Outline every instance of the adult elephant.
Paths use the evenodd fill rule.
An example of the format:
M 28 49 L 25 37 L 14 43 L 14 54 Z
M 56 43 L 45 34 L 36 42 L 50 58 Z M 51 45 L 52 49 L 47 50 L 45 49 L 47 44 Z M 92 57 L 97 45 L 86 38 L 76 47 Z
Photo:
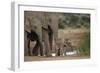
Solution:
M 55 52 L 56 46 L 57 41 L 56 43 L 58 36 L 58 15 L 57 17 L 56 13 L 51 13 L 47 12 L 45 13 L 44 14 L 44 23 L 42 25 L 42 38 L 44 42 L 46 49 L 45 48 L 46 54 L 47 56 L 51 56 L 51 54 L 54 50 Z M 54 48 L 53 49 L 53 47 L 54 47 Z
M 40 54 L 42 57 L 43 55 L 43 51 L 42 38 L 42 33 L 41 29 L 42 31 L 41 27 L 41 23 L 40 19 L 36 16 L 34 15 L 37 13 L 33 12 L 29 12 L 31 11 L 27 12 L 26 10 L 25 15 L 25 19 L 24 24 L 25 22 L 24 27 L 25 32 L 24 37 L 24 41 L 25 39 L 24 46 L 25 46 L 24 50 L 24 54 L 26 55 L 33 56 L 31 55 L 36 56 L 38 56 Z M 32 45 L 29 45 L 33 42 L 36 42 L 35 46 L 32 48 L 29 47 Z
M 51 38 L 53 35 L 53 33 L 50 25 L 48 24 L 50 24 L 49 19 L 50 19 L 48 13 L 43 13 L 44 17 L 42 21 L 42 40 L 44 43 L 45 48 L 45 52 L 44 52 L 46 56 L 51 56 L 51 51 L 50 47 L 51 49 L 50 45 L 53 46 L 50 44 L 53 44 L 49 42 L 53 40 Z M 50 41 L 50 39 L 51 39 L 51 40 Z
M 27 13 L 27 11 L 23 14 L 25 14 L 25 20 L 26 18 L 25 23 L 25 30 L 28 31 L 26 32 L 24 33 L 26 33 L 25 36 L 27 39 L 26 35 L 28 34 L 27 32 L 29 32 L 31 34 L 33 33 L 31 32 L 36 32 L 36 33 L 38 36 L 40 42 L 43 43 L 44 43 L 45 49 L 44 51 L 43 51 L 46 56 L 51 56 L 52 50 L 53 50 L 57 47 L 56 46 L 57 41 L 56 43 L 58 36 L 58 19 L 59 19 L 57 14 L 56 13 L 42 12 L 36 12 L 28 11 Z M 25 39 L 26 42 L 24 43 L 26 44 L 25 47 L 25 55 L 27 55 L 31 52 L 28 52 L 29 50 L 26 45 L 30 44 L 28 43 L 29 41 Z M 29 18 L 32 20 L 30 21 L 26 19 Z M 34 27 L 38 28 L 34 30 Z M 29 21 L 30 22 L 31 22 L 31 27 L 30 25 Z M 33 30 L 35 31 L 32 31 Z M 32 53 L 31 54 L 32 56 Z
M 54 41 L 53 45 L 54 49 L 53 49 L 57 55 L 57 51 L 55 50 L 57 50 L 57 46 L 58 34 L 58 25 L 59 15 L 56 13 L 52 13 L 50 14 L 51 22 L 51 26 L 53 33 L 53 43 Z

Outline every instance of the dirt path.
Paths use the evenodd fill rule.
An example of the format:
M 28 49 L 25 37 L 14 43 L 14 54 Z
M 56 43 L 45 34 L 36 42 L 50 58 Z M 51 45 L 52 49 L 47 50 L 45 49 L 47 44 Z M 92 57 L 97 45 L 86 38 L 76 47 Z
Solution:
M 46 61 L 59 60 L 67 60 L 80 59 L 89 59 L 91 57 L 87 56 L 63 56 L 53 57 L 49 57 L 37 56 L 25 56 L 24 59 L 25 62 L 34 61 Z

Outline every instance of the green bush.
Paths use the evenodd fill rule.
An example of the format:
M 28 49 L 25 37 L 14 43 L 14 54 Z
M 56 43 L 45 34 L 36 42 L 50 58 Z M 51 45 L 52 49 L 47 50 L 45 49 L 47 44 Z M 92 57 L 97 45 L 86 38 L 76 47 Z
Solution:
M 85 35 L 81 43 L 79 50 L 80 55 L 90 55 L 90 33 L 88 32 L 89 33 L 85 33 Z
M 58 25 L 59 29 L 64 29 L 66 27 L 62 24 L 60 24 Z

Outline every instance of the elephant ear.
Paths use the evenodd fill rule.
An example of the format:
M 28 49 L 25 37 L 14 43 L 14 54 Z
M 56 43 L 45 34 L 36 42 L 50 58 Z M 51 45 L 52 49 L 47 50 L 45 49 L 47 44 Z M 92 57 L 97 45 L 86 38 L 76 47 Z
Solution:
M 26 19 L 25 17 L 24 26 L 24 30 L 30 33 L 32 28 L 30 27 L 32 27 L 31 24 L 31 19 L 27 17 Z

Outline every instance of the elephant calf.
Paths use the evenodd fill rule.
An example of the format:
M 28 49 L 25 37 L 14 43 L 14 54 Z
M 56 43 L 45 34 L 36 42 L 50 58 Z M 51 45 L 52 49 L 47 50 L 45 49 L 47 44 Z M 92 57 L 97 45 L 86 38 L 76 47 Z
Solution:
M 40 43 L 39 35 L 38 37 L 37 33 L 32 30 L 31 31 L 30 33 L 26 31 L 27 33 L 28 45 L 28 52 L 29 56 L 31 56 L 30 45 L 30 41 L 36 41 L 36 44 L 32 51 L 33 56 L 38 56 L 38 50 L 40 50 L 40 55 L 43 56 L 43 46 L 41 41 Z

